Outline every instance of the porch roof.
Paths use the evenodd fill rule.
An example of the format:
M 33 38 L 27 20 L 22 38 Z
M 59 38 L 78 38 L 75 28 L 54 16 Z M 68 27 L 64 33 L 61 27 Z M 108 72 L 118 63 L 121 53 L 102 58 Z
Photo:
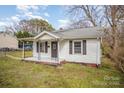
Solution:
M 36 39 L 37 39 L 42 36 L 46 34 L 52 37 L 57 39 L 60 38 L 59 36 L 54 33 L 46 31 L 41 32 L 39 35 L 38 35 L 33 38 Z
M 34 41 L 34 37 L 28 37 L 26 38 L 18 38 L 19 41 Z

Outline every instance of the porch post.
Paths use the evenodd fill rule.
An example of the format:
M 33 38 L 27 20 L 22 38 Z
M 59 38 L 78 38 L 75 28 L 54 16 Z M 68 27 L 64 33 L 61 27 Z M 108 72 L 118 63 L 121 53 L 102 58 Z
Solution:
M 24 45 L 25 45 L 24 41 L 21 43 L 23 43 L 23 47 L 22 51 L 23 49 L 22 54 L 22 58 L 25 58 L 25 49 Z
M 38 60 L 40 60 L 40 41 L 38 41 Z
M 57 43 L 58 41 L 57 45 L 58 44 L 58 48 L 57 53 L 58 51 L 57 55 L 58 53 L 58 61 L 60 65 L 59 53 L 60 45 L 59 44 L 60 44 L 58 39 Z

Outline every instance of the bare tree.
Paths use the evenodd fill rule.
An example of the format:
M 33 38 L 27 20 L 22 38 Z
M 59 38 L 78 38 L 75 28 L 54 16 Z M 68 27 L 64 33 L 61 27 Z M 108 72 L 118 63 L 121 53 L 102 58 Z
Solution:
M 106 34 L 105 42 L 108 42 L 108 44 L 111 49 L 110 53 L 109 51 L 110 56 L 114 61 L 115 62 L 116 62 L 119 67 L 124 73 L 124 70 L 122 62 L 120 60 L 119 53 L 120 55 L 119 49 L 120 51 L 120 45 L 122 44 L 121 40 L 122 42 L 122 36 L 123 28 L 122 30 L 120 26 L 123 22 L 124 24 L 124 6 L 115 5 L 103 6 L 93 6 L 85 5 L 82 5 L 78 6 L 70 6 L 69 11 L 68 9 L 68 13 L 72 16 L 73 16 L 73 19 L 80 21 L 87 21 L 91 23 L 90 27 L 91 26 L 105 26 L 108 28 L 105 30 Z M 123 49 L 122 51 L 124 52 Z M 121 36 L 121 39 L 120 37 Z
M 90 23 L 86 21 L 78 20 L 80 21 L 72 22 L 68 25 L 67 29 L 72 29 L 85 28 L 90 27 Z
M 102 15 L 103 13 L 103 6 L 99 6 L 87 5 L 80 5 L 76 6 L 69 6 L 68 11 L 66 12 L 70 13 L 68 14 L 73 16 L 73 18 L 72 16 L 73 20 L 80 21 L 88 21 L 89 24 L 90 22 L 90 26 L 99 26 L 103 25 L 104 21 L 103 18 L 104 20 L 104 16 Z
M 122 33 L 122 28 L 121 30 L 120 25 L 123 23 L 124 19 L 124 7 L 122 6 L 104 6 L 105 8 L 105 13 L 107 22 L 108 20 L 108 24 L 110 27 L 110 32 L 109 30 L 110 35 L 109 33 L 111 39 L 111 43 L 110 46 L 112 49 L 112 54 L 111 52 L 112 56 L 111 57 L 116 61 L 117 61 L 118 51 L 121 41 L 120 43 L 120 36 L 119 38 L 120 34 L 120 30 Z

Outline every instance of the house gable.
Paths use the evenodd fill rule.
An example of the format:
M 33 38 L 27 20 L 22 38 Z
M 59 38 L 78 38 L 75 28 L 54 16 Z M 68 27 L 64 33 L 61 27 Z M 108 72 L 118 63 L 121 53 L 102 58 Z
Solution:
M 35 37 L 33 38 L 35 39 L 39 39 L 37 38 L 48 40 L 46 39 L 50 39 L 61 38 L 57 36 L 52 33 L 45 31 L 41 32 L 40 34 Z
M 45 33 L 46 34 L 44 34 L 38 38 L 40 39 L 38 40 L 47 40 L 54 39 L 56 38 L 50 35 Z

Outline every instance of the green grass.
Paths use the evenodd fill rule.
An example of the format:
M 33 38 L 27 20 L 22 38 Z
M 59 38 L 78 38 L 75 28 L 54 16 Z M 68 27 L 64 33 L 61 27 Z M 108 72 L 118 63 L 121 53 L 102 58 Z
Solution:
M 65 88 L 69 87 L 74 87 L 78 88 L 85 87 L 124 87 L 124 85 L 123 85 L 119 83 L 124 83 L 124 74 L 115 69 L 114 64 L 111 63 L 111 60 L 107 59 L 108 58 L 103 58 L 102 67 L 98 68 L 96 68 L 85 66 L 78 64 L 66 63 L 68 64 L 63 64 L 62 67 L 56 67 L 47 65 L 31 63 L 29 62 L 25 62 L 8 58 L 7 57 L 3 57 L 1 58 L 0 59 L 0 87 L 43 87 L 61 87 Z M 15 52 L 11 55 L 20 56 L 18 52 Z M 30 52 L 28 52 L 26 53 L 30 55 Z
M 6 52 L 6 54 L 11 55 L 15 57 L 22 57 L 22 51 L 9 51 L 11 52 Z M 25 51 L 25 57 L 29 57 L 32 56 L 32 51 Z

